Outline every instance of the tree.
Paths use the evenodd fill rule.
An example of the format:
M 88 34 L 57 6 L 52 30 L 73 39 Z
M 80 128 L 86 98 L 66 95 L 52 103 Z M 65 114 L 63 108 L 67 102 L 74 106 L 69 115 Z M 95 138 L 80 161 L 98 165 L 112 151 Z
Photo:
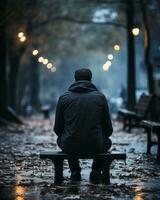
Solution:
M 150 49 L 151 41 L 150 30 L 148 24 L 146 9 L 146 4 L 144 0 L 141 0 L 140 2 L 142 13 L 144 29 L 144 43 L 145 53 L 144 58 L 147 71 L 148 85 L 148 89 L 151 94 L 155 93 L 154 79 L 153 76 L 153 67 L 150 61 Z
M 88 25 L 92 25 L 87 27 L 88 35 L 89 41 L 86 37 L 84 43 L 87 46 L 84 46 L 87 50 L 96 49 L 97 51 L 104 48 L 109 49 L 106 44 L 110 44 L 111 40 L 109 38 L 109 31 L 113 33 L 118 35 L 114 30 L 113 26 L 116 25 L 116 26 L 125 27 L 125 25 L 121 24 L 121 17 L 117 18 L 118 22 L 115 20 L 101 22 L 93 21 L 92 17 L 95 11 L 99 9 L 107 8 L 107 1 L 98 1 L 96 0 L 91 3 L 90 1 L 71 1 L 66 6 L 65 1 L 52 1 L 52 5 L 50 1 L 39 1 L 37 5 L 37 0 L 30 1 L 24 0 L 26 1 L 12 1 L 16 4 L 12 8 L 13 12 L 14 10 L 12 17 L 7 20 L 9 32 L 9 49 L 10 54 L 9 58 L 10 64 L 9 93 L 10 104 L 15 107 L 16 98 L 17 82 L 20 62 L 22 57 L 28 48 L 32 46 L 34 43 L 38 44 L 37 35 L 42 42 L 43 37 L 48 39 L 50 34 L 53 38 L 53 34 L 56 35 L 56 43 L 54 40 L 54 44 L 60 42 L 69 42 L 74 47 L 75 37 L 70 37 L 70 33 L 68 30 L 68 23 L 76 23 L 82 25 L 82 29 L 72 25 L 70 26 L 74 33 L 79 34 L 79 30 L 83 30 L 84 27 Z M 99 25 L 103 27 L 105 32 L 102 36 L 101 43 L 99 46 L 95 44 L 96 37 L 92 35 L 93 39 L 92 40 L 89 38 L 89 34 L 92 30 L 98 33 L 100 32 L 96 25 Z M 27 42 L 22 44 L 18 43 L 16 39 L 17 33 L 22 27 L 27 37 Z M 108 3 L 113 3 L 115 8 L 122 13 L 120 6 L 116 3 L 120 3 L 120 1 L 110 2 Z M 65 51 L 61 51 L 60 46 L 62 45 L 57 45 L 59 52 L 63 52 L 65 55 Z M 67 23 L 57 23 L 58 20 L 67 21 Z M 56 26 L 59 28 L 58 32 L 53 24 L 56 22 Z M 111 29 L 106 27 L 108 25 L 112 25 Z M 78 10 L 80 6 L 81 11 L 77 13 L 77 8 Z M 44 29 L 48 31 L 45 36 Z M 90 44 L 86 42 L 87 39 L 90 43 Z M 63 38 L 58 36 L 64 36 L 64 40 Z M 76 48 L 73 48 L 73 53 Z M 97 36 L 97 40 L 100 38 Z M 35 83 L 39 83 L 36 80 Z M 70 38 L 68 41 L 68 36 Z M 38 7 L 38 11 L 36 10 Z
M 8 106 L 8 102 L 7 77 L 7 64 L 6 60 L 7 56 L 7 50 L 6 27 L 6 19 L 8 15 L 7 10 L 7 2 L 5 1 L 1 1 L 0 4 L 0 48 L 0 88 L 0 124 L 7 124 L 5 120 L 4 119 L 10 120 L 19 123 L 21 123 L 21 121 L 16 115 L 13 110 L 9 107 Z
M 126 9 L 127 27 L 127 46 L 128 60 L 128 64 L 127 71 L 128 69 L 127 84 L 128 88 L 127 99 L 127 105 L 128 109 L 132 109 L 131 110 L 135 108 L 135 57 L 134 50 L 135 52 L 134 45 L 134 37 L 132 33 L 133 24 L 134 8 L 133 0 L 126 0 Z
M 0 112 L 3 112 L 7 104 L 7 73 L 6 56 L 6 22 L 5 24 L 6 20 L 5 18 L 6 14 L 6 2 L 7 1 L 4 0 L 0 1 Z
M 32 56 L 30 59 L 30 69 L 31 67 L 30 72 L 30 103 L 33 107 L 34 108 L 38 110 L 40 105 L 39 104 L 39 65 L 35 57 Z
M 77 8 L 77 4 L 72 2 L 69 6 L 63 5 L 65 4 L 58 3 L 55 1 L 53 1 L 52 7 L 50 2 L 48 5 L 46 2 L 42 2 L 40 1 L 38 5 L 38 9 L 43 9 L 43 12 L 40 10 L 43 15 L 39 13 L 39 10 L 35 12 L 37 6 L 36 1 L 33 1 L 33 2 L 26 6 L 25 11 L 24 19 L 25 33 L 26 33 L 28 38 L 29 38 L 29 42 L 26 47 L 33 45 L 33 41 L 38 44 L 37 36 L 42 38 L 46 38 L 46 42 L 47 40 L 51 35 L 53 41 L 53 34 L 57 38 L 59 39 L 58 40 L 54 38 L 58 44 L 59 43 L 64 41 L 66 42 L 70 41 L 74 43 L 74 38 L 69 39 L 66 37 L 70 37 L 70 33 L 68 29 L 68 23 L 75 23 L 84 25 L 91 25 L 93 31 L 97 29 L 98 30 L 95 26 L 94 30 L 92 25 L 99 25 L 103 26 L 104 30 L 105 30 L 106 34 L 103 35 L 103 39 L 104 37 L 106 42 L 109 45 L 110 40 L 108 40 L 109 35 L 108 32 L 110 31 L 106 30 L 106 25 L 110 24 L 108 25 L 124 26 L 121 24 L 111 22 L 99 23 L 94 22 L 91 18 L 87 19 L 88 17 L 89 8 L 86 5 L 88 4 L 82 5 L 83 9 L 79 13 L 77 19 L 77 13 L 75 13 L 75 8 Z M 86 45 L 85 47 L 89 49 L 93 48 L 97 48 L 95 43 L 94 42 L 96 38 L 91 43 Z M 70 25 L 70 26 L 74 33 L 74 35 L 76 31 L 78 34 L 81 28 L 77 28 L 78 24 L 77 26 Z M 105 44 L 104 43 L 102 39 L 101 41 L 101 45 L 99 45 L 99 48 L 106 48 Z M 95 9 L 99 4 L 101 8 L 101 5 L 96 2 L 92 7 L 92 9 Z M 55 25 L 53 29 L 53 25 L 54 23 L 54 26 L 56 21 L 56 26 L 61 30 L 58 32 L 55 27 Z M 15 92 L 13 89 L 11 97 L 15 96 Z M 65 53 L 65 51 L 59 50 L 60 54 Z M 83 13 L 85 13 L 84 18 L 84 20 L 81 19 Z M 19 51 L 20 55 L 18 56 L 22 57 L 23 54 Z M 58 20 L 61 20 L 61 23 L 57 23 Z M 12 46 L 15 48 L 15 44 L 14 46 L 12 42 Z M 73 11 L 73 13 L 68 11 L 71 10 Z M 60 44 L 56 46 L 59 48 Z M 12 51 L 13 55 L 14 57 L 14 51 Z M 11 80 L 11 86 L 13 85 Z M 35 81 L 35 84 L 39 82 Z M 13 65 L 16 65 L 14 63 L 13 61 Z M 16 73 L 16 77 L 17 75 L 19 73 Z M 33 94 L 39 94 L 37 93 L 39 92 L 35 93 Z M 58 49 L 55 50 L 58 52 Z M 36 89 L 37 87 L 36 86 L 34 85 Z M 41 31 L 43 28 L 43 32 Z M 45 32 L 46 30 L 46 34 L 45 36 Z M 12 68 L 13 70 L 15 66 Z M 17 78 L 13 79 L 17 80 Z M 10 102 L 14 102 L 13 100 Z M 32 6 L 32 9 L 28 9 L 31 8 Z M 48 14 L 43 14 L 46 13 Z M 88 30 L 90 29 L 89 27 Z M 113 29 L 115 28 L 110 28 Z M 63 35 L 62 33 L 63 30 Z M 55 40 L 54 43 L 55 45 Z M 12 77 L 12 72 L 11 75 Z

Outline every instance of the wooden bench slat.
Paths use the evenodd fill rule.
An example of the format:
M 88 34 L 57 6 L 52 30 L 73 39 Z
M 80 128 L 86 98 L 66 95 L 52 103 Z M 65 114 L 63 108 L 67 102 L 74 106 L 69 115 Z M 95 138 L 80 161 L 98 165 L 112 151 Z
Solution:
M 62 182 L 63 178 L 63 161 L 64 159 L 73 158 L 73 157 L 79 159 L 104 159 L 104 165 L 102 171 L 102 182 L 105 184 L 109 184 L 110 182 L 110 172 L 109 174 L 110 166 L 111 164 L 114 159 L 119 159 L 126 160 L 126 154 L 120 153 L 108 153 L 110 152 L 104 153 L 91 155 L 85 154 L 78 155 L 72 154 L 72 155 L 65 153 L 64 153 L 61 151 L 41 151 L 40 154 L 40 158 L 43 159 L 51 159 L 54 164 L 55 168 L 55 184 L 60 183 Z
M 60 151 L 61 152 L 53 151 L 43 151 L 41 152 L 40 153 L 40 158 L 47 158 L 52 159 L 54 158 L 67 159 L 72 157 L 80 159 L 103 159 L 107 158 L 110 159 L 108 158 L 115 159 L 126 159 L 126 154 L 120 153 L 109 153 L 93 154 L 88 155 L 90 154 L 81 155 L 83 154 L 79 155 L 73 154 L 67 154 Z
M 157 128 L 158 129 L 159 128 L 160 130 L 160 123 L 158 122 L 153 121 L 143 120 L 141 123 L 142 125 L 147 126 L 153 128 Z
M 136 113 L 132 111 L 130 111 L 126 109 L 119 109 L 119 113 L 124 114 L 132 115 L 136 115 Z

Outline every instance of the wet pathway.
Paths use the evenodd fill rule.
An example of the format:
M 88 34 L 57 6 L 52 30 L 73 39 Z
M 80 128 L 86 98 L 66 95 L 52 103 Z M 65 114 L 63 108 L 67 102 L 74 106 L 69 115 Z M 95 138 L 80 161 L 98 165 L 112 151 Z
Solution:
M 74 183 L 69 181 L 70 174 L 67 162 L 65 162 L 64 169 L 65 167 L 64 174 L 65 179 L 62 185 L 55 186 L 53 178 L 54 171 L 52 163 L 49 160 L 45 161 L 39 159 L 39 154 L 40 150 L 46 150 L 59 149 L 56 145 L 56 138 L 52 130 L 52 120 L 46 120 L 35 118 L 29 120 L 25 119 L 26 124 L 22 126 L 12 126 L 5 128 L 0 128 L 0 200 L 39 200 L 62 199 L 66 200 L 75 199 L 87 199 L 91 200 L 98 199 L 109 199 L 126 200 L 160 199 L 160 163 L 157 162 L 155 158 L 156 154 L 156 146 L 152 148 L 152 156 L 148 157 L 145 155 L 146 147 L 146 134 L 140 129 L 134 130 L 133 133 L 126 133 L 121 131 L 122 124 L 115 122 L 114 125 L 114 133 L 111 138 L 113 142 L 112 152 L 127 152 L 127 160 L 126 164 L 122 161 L 116 161 L 112 163 L 111 170 L 111 183 L 108 187 L 101 184 L 91 184 L 88 180 L 90 171 L 91 161 L 89 160 L 81 160 L 82 172 L 82 182 Z

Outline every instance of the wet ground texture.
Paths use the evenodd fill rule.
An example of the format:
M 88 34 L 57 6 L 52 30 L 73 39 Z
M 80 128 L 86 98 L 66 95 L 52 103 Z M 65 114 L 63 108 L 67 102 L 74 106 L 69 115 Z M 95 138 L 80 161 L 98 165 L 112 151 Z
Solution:
M 54 185 L 54 170 L 52 162 L 49 160 L 39 160 L 39 154 L 40 150 L 58 150 L 56 143 L 56 137 L 52 130 L 53 122 L 53 118 L 49 120 L 44 120 L 39 117 L 35 117 L 32 119 L 24 119 L 26 124 L 21 126 L 13 125 L 6 127 L 0 128 L 0 200 L 39 200 L 62 199 L 66 200 L 77 199 L 86 199 L 90 200 L 99 199 L 111 199 L 126 200 L 160 199 L 160 163 L 156 159 L 156 155 L 157 147 L 153 145 L 151 157 L 146 155 L 146 135 L 142 129 L 136 129 L 129 133 L 122 131 L 122 124 L 119 122 L 114 122 L 114 132 L 111 138 L 113 143 L 111 151 L 125 153 L 127 154 L 127 161 L 114 161 L 111 166 L 111 184 L 107 186 L 100 184 L 93 184 L 89 182 L 89 177 L 91 162 L 90 160 L 81 160 L 82 174 L 82 182 L 70 182 L 70 172 L 66 161 L 64 165 L 64 181 L 62 185 Z

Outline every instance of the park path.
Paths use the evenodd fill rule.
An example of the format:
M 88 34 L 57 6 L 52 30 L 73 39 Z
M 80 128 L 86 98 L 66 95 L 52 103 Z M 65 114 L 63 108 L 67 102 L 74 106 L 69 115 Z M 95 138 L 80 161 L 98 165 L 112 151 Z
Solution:
M 50 120 L 44 120 L 41 116 L 37 116 L 30 119 L 25 119 L 25 125 L 19 126 L 15 125 L 4 128 L 0 127 L 0 200 L 38 200 L 63 199 L 67 200 L 74 199 L 87 199 L 91 200 L 98 199 L 111 199 L 126 200 L 160 199 L 160 163 L 157 162 L 155 158 L 156 154 L 156 146 L 152 148 L 152 154 L 149 158 L 145 155 L 146 147 L 146 134 L 140 129 L 135 129 L 132 134 L 121 131 L 122 124 L 119 122 L 114 122 L 114 132 L 111 138 L 113 143 L 111 151 L 114 152 L 126 152 L 127 156 L 127 160 L 126 164 L 122 161 L 116 161 L 112 163 L 111 170 L 111 183 L 108 187 L 101 184 L 92 184 L 87 180 L 90 172 L 91 160 L 81 160 L 82 172 L 82 182 L 78 183 L 73 183 L 69 181 L 70 174 L 67 163 L 65 161 L 64 170 L 64 175 L 65 179 L 63 184 L 58 186 L 54 186 L 53 175 L 54 170 L 51 161 L 43 161 L 39 159 L 39 150 L 47 150 L 58 149 L 56 142 L 56 137 L 52 130 L 54 118 L 53 115 Z

